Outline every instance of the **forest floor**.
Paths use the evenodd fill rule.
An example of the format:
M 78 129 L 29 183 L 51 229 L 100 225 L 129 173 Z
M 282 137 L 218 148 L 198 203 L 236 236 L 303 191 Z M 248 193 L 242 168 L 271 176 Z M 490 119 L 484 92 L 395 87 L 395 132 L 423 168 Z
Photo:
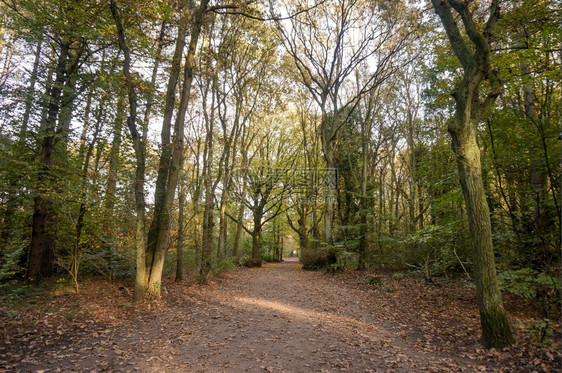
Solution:
M 284 262 L 253 269 L 242 269 L 218 276 L 210 285 L 165 283 L 163 299 L 146 302 L 139 306 L 131 305 L 128 287 L 96 281 L 85 282 L 79 294 L 62 289 L 19 298 L 12 297 L 0 307 L 0 372 L 55 372 L 82 371 L 135 372 L 331 372 L 338 371 L 361 372 L 478 372 L 487 371 L 510 372 L 552 372 L 560 370 L 559 342 L 547 345 L 532 343 L 532 334 L 524 327 L 533 323 L 533 312 L 518 299 L 506 297 L 506 303 L 519 341 L 517 345 L 502 351 L 486 350 L 478 343 L 479 323 L 474 291 L 454 283 L 439 287 L 410 276 L 400 279 L 390 273 L 378 273 L 382 283 L 375 286 L 364 284 L 365 273 L 353 272 L 333 275 L 301 270 L 298 262 Z

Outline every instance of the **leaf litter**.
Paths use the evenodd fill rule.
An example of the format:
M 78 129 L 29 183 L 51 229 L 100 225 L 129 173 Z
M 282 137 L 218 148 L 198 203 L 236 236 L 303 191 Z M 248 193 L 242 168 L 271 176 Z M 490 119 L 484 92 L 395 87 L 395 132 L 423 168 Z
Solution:
M 165 282 L 167 293 L 164 298 L 131 306 L 128 284 L 110 284 L 100 281 L 88 281 L 83 284 L 81 293 L 46 293 L 33 296 L 16 305 L 0 305 L 0 372 L 163 372 L 303 372 L 560 372 L 560 344 L 541 345 L 533 342 L 527 328 L 515 328 L 519 344 L 500 351 L 485 349 L 479 342 L 479 321 L 474 290 L 463 287 L 460 282 L 437 287 L 414 277 L 395 279 L 388 273 L 376 273 L 385 286 L 371 286 L 362 281 L 365 272 L 350 272 L 333 275 L 302 270 L 297 262 L 285 262 L 252 269 L 243 269 L 221 275 L 208 285 Z M 519 325 L 531 324 L 535 315 L 531 306 L 514 297 L 506 297 L 506 306 L 513 322 Z

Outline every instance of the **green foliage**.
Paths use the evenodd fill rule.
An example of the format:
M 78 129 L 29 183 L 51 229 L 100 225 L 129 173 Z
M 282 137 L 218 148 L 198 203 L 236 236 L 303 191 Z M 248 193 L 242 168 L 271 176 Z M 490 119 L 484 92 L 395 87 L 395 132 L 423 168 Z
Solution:
M 91 247 L 84 253 L 82 260 L 81 271 L 84 275 L 91 276 L 101 276 L 111 281 L 115 278 L 128 277 L 132 275 L 134 264 L 130 255 L 117 247 L 112 245 L 101 245 L 103 246 Z
M 188 249 L 183 251 L 182 259 L 183 263 L 182 264 L 184 269 L 186 273 L 194 273 L 199 270 L 197 260 L 197 256 L 193 249 Z M 169 250 L 166 254 L 166 259 L 164 263 L 164 267 L 163 272 L 165 276 L 173 276 L 176 272 L 177 258 L 177 254 L 176 250 Z M 217 265 L 214 262 L 213 265 Z
M 542 318 L 544 319 L 534 320 L 532 327 L 531 326 L 524 329 L 530 334 L 533 339 L 539 343 L 549 344 L 552 343 L 552 337 L 555 332 L 553 324 L 549 318 Z
M 260 255 L 264 262 L 280 262 L 276 255 L 276 252 L 282 249 L 281 243 L 277 242 L 276 241 L 273 235 L 269 234 L 262 234 L 260 238 Z
M 216 265 L 213 267 L 212 272 L 214 275 L 219 274 L 225 272 L 237 270 L 239 266 L 235 262 L 232 257 L 226 257 L 228 258 L 223 258 L 217 261 Z
M 333 263 L 327 265 L 326 271 L 332 273 L 342 272 L 354 267 L 356 267 L 357 260 L 356 259 L 356 254 L 337 247 L 337 245 L 333 250 L 335 251 L 336 261 Z
M 392 277 L 394 277 L 392 278 L 398 281 L 400 281 L 405 277 L 404 273 L 399 272 L 395 272 Z
M 527 299 L 536 299 L 545 297 L 553 301 L 560 303 L 558 296 L 560 292 L 560 278 L 528 268 L 524 268 L 516 270 L 503 270 L 498 273 L 498 279 L 500 288 Z
M 550 319 L 551 314 L 559 316 L 561 301 L 559 296 L 560 292 L 560 278 L 544 272 L 539 272 L 529 268 L 524 268 L 516 270 L 503 270 L 498 273 L 498 280 L 500 287 L 504 290 L 533 301 L 544 315 L 542 319 L 535 320 L 533 324 L 524 328 L 536 342 L 548 344 L 552 342 L 551 338 L 554 333 L 554 327 Z
M 22 305 L 24 300 L 28 298 L 36 296 L 45 294 L 46 291 L 49 290 L 49 286 L 45 284 L 41 284 L 38 286 L 25 285 L 25 284 L 19 281 L 15 280 L 0 284 L 0 302 L 14 306 Z
M 263 254 L 262 253 L 261 257 L 264 262 L 278 262 L 278 261 L 273 254 L 268 252 L 269 253 Z
M 7 280 L 12 279 L 25 273 L 25 269 L 22 264 L 22 257 L 24 257 L 26 249 L 27 251 L 28 242 L 23 241 L 18 243 L 20 244 L 7 252 L 2 260 L 2 265 L 0 268 L 0 283 Z
M 469 270 L 471 254 L 468 230 L 464 222 L 452 222 L 445 225 L 430 225 L 423 228 L 406 237 L 404 244 L 411 248 L 407 259 L 407 263 L 421 268 L 427 277 L 446 274 L 452 272 L 458 273 Z
M 72 321 L 75 317 L 75 315 L 72 311 L 68 311 L 67 315 L 66 313 L 66 318 L 68 321 Z
M 118 306 L 122 308 L 125 311 L 127 311 L 132 308 L 132 304 L 128 302 L 123 302 L 119 301 L 118 304 Z

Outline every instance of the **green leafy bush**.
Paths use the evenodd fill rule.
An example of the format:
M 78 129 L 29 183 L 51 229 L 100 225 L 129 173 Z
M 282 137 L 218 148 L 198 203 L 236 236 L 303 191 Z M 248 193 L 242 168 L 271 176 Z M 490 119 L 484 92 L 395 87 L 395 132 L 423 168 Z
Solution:
M 0 282 L 12 279 L 19 275 L 25 273 L 25 269 L 21 265 L 21 258 L 25 255 L 25 251 L 27 247 L 28 242 L 21 242 L 21 244 L 10 251 L 5 255 L 2 261 L 2 265 L 0 269 Z
M 520 296 L 527 299 L 540 298 L 546 297 L 559 302 L 558 295 L 560 291 L 560 279 L 543 272 L 539 272 L 530 268 L 524 268 L 515 270 L 504 270 L 498 273 L 498 280 L 501 289 Z
M 224 272 L 236 270 L 239 267 L 232 257 L 229 257 L 218 260 L 212 271 L 214 275 Z
M 336 247 L 335 253 L 336 259 L 335 263 L 331 263 L 326 267 L 327 271 L 332 273 L 345 271 L 349 269 L 357 266 L 357 254 L 343 249 L 337 249 Z
M 447 275 L 449 273 L 457 273 L 468 272 L 470 268 L 470 239 L 468 233 L 468 228 L 464 226 L 464 222 L 460 221 L 456 221 L 443 225 L 429 225 L 407 236 L 403 244 L 410 249 L 406 259 L 409 265 L 422 269 L 426 277 Z

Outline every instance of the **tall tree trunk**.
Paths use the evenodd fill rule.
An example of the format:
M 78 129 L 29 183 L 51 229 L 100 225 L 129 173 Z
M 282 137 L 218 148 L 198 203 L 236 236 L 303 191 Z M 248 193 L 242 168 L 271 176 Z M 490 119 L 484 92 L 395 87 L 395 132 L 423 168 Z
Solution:
M 298 222 L 298 227 L 295 227 L 292 221 L 288 215 L 287 217 L 287 221 L 290 227 L 298 234 L 299 238 L 299 248 L 301 253 L 306 253 L 310 248 L 309 232 L 309 228 L 307 222 L 307 208 L 305 204 L 309 202 L 305 202 L 302 204 L 296 206 L 299 217 Z
M 214 192 L 211 186 L 206 186 L 206 199 L 203 210 L 202 234 L 201 255 L 201 259 L 200 280 L 204 283 L 206 283 L 210 272 L 212 268 L 213 233 L 214 231 L 214 204 L 212 200 L 214 197 Z
M 159 248 L 163 246 L 164 242 L 167 238 L 167 233 L 160 230 L 167 225 L 163 220 L 169 220 L 165 207 L 166 192 L 168 185 L 168 179 L 173 148 L 171 141 L 171 133 L 173 113 L 176 102 L 176 89 L 179 80 L 181 69 L 181 64 L 187 31 L 187 21 L 184 14 L 180 18 L 175 48 L 171 63 L 171 69 L 168 81 L 163 119 L 161 133 L 161 144 L 162 148 L 159 163 L 154 195 L 153 217 L 149 229 L 148 233 L 146 253 L 147 283 L 150 282 L 153 268 L 159 267 L 157 255 L 163 264 L 163 253 L 158 253 Z M 159 294 L 160 289 L 149 289 L 150 292 Z M 154 286 L 156 277 L 160 275 L 156 274 L 152 281 Z
M 176 272 L 175 281 L 179 282 L 183 281 L 183 251 L 184 229 L 184 215 L 185 197 L 185 193 L 184 182 L 180 181 L 179 185 L 178 194 L 178 229 L 176 247 L 177 256 L 176 267 Z
M 464 76 L 455 88 L 453 95 L 456 105 L 455 117 L 448 126 L 452 139 L 452 146 L 456 156 L 459 177 L 465 201 L 473 247 L 474 276 L 476 284 L 482 331 L 482 341 L 485 346 L 499 348 L 511 345 L 514 340 L 511 331 L 508 318 L 503 305 L 497 281 L 490 219 L 483 181 L 479 147 L 477 141 L 477 123 L 495 101 L 498 95 L 499 83 L 490 65 L 490 43 L 489 38 L 499 17 L 499 0 L 493 0 L 490 9 L 490 14 L 482 33 L 474 21 L 466 3 L 449 0 L 432 0 L 433 5 L 442 22 L 454 51 L 463 66 Z M 462 38 L 457 22 L 452 13 L 452 9 L 459 13 L 468 36 L 473 45 L 468 46 L 466 40 Z M 490 95 L 481 103 L 478 88 L 484 79 L 490 80 Z
M 219 212 L 219 231 L 217 251 L 217 258 L 222 259 L 226 254 L 227 232 L 226 207 L 227 203 L 226 202 L 227 198 L 221 195 L 220 207 Z M 225 192 L 223 189 L 223 195 Z
M 310 249 L 309 232 L 309 228 L 307 223 L 306 214 L 304 214 L 300 217 L 299 222 L 299 239 L 301 251 Z
M 106 217 L 106 220 L 104 229 L 106 233 L 109 233 L 113 224 L 113 219 L 115 200 L 115 194 L 117 187 L 118 166 L 119 166 L 122 137 L 122 129 L 123 123 L 126 119 L 125 108 L 125 100 L 122 94 L 120 94 L 117 100 L 117 110 L 113 128 L 113 136 L 112 145 L 109 156 L 109 166 L 107 178 L 106 191 L 104 199 L 104 209 Z
M 361 150 L 361 184 L 360 207 L 360 235 L 358 251 L 359 249 L 359 257 L 357 267 L 358 270 L 366 270 L 366 265 L 367 253 L 369 250 L 369 242 L 367 238 L 368 231 L 367 216 L 369 205 L 369 199 L 367 195 L 367 186 L 368 172 L 367 172 L 369 156 L 369 145 L 371 130 L 371 118 L 370 114 L 372 106 L 371 103 L 373 94 L 369 99 L 369 106 L 366 118 L 363 118 L 361 122 L 362 139 Z
M 65 105 L 71 105 L 70 100 L 64 100 L 65 97 L 73 96 L 73 92 L 63 93 L 63 87 L 68 84 L 74 73 L 75 65 L 71 63 L 70 42 L 64 39 L 60 44 L 55 80 L 48 93 L 46 105 L 46 117 L 41 127 L 39 139 L 40 143 L 38 152 L 39 156 L 39 169 L 37 180 L 39 188 L 34 199 L 34 206 L 32 222 L 32 233 L 28 261 L 28 265 L 26 278 L 29 283 L 37 283 L 43 277 L 49 276 L 52 272 L 54 265 L 56 233 L 56 216 L 54 211 L 50 194 L 56 192 L 56 182 L 52 171 L 57 143 L 61 140 L 65 142 L 64 136 L 69 132 L 62 130 L 67 119 L 61 115 Z M 70 116 L 69 111 L 65 115 Z
M 414 232 L 417 225 L 418 214 L 419 208 L 418 185 L 416 176 L 417 166 L 417 161 L 414 136 L 414 123 L 411 105 L 408 105 L 407 136 L 409 167 L 409 221 L 408 228 L 410 232 Z
M 473 248 L 474 272 L 474 277 L 476 281 L 484 344 L 489 347 L 501 347 L 511 344 L 513 340 L 511 333 L 508 319 L 502 303 L 501 296 L 497 282 L 489 212 L 482 177 L 482 172 L 480 160 L 480 152 L 476 139 L 475 126 L 469 122 L 450 128 L 452 139 L 453 148 L 457 157 L 457 163 L 461 185 L 466 205 Z
M 129 114 L 127 118 L 127 125 L 133 141 L 133 146 L 135 154 L 135 174 L 134 187 L 135 201 L 136 223 L 135 238 L 136 260 L 136 270 L 135 285 L 133 297 L 134 302 L 138 302 L 143 300 L 145 296 L 145 276 L 146 270 L 145 263 L 146 237 L 145 216 L 145 198 L 144 194 L 145 174 L 145 143 L 142 136 L 139 134 L 136 123 L 137 117 L 137 95 L 135 85 L 130 70 L 130 52 L 125 37 L 125 31 L 115 1 L 111 0 L 110 5 L 113 17 L 117 28 L 119 47 L 123 52 L 124 56 L 123 63 L 123 72 L 125 77 L 129 102 Z
M 243 232 L 243 228 L 242 223 L 244 216 L 245 205 L 242 201 L 238 207 L 237 221 L 236 226 L 236 230 L 233 247 L 233 255 L 238 261 L 241 255 L 240 250 L 240 245 Z M 245 198 L 245 185 L 242 194 L 242 199 Z
M 261 266 L 260 245 L 261 234 L 262 228 L 261 221 L 262 217 L 258 212 L 254 217 L 254 227 L 252 233 L 252 260 L 253 266 L 258 266 L 257 264 L 258 260 Z
M 205 154 L 203 168 L 203 175 L 205 196 L 205 200 L 203 210 L 202 235 L 201 252 L 201 260 L 200 277 L 201 281 L 205 283 L 212 267 L 212 260 L 214 221 L 214 210 L 215 190 L 213 186 L 212 177 L 213 147 L 214 116 L 212 111 L 207 130 L 207 134 L 205 148 Z M 214 105 L 214 98 L 211 103 Z
M 153 106 L 156 88 L 156 81 L 157 79 L 161 61 L 162 61 L 162 50 L 164 46 L 164 39 L 166 35 L 166 28 L 167 24 L 166 21 L 162 21 L 159 35 L 156 44 L 155 59 L 153 69 L 152 68 L 151 80 L 149 88 L 150 88 L 147 95 L 146 104 L 142 126 L 142 134 L 145 141 L 147 137 L 148 127 Z
M 542 161 L 542 148 L 539 140 L 533 140 L 530 155 L 530 180 L 534 201 L 533 215 L 534 221 L 534 237 L 542 255 L 544 260 L 546 260 L 547 247 L 541 238 L 548 229 L 548 218 L 545 213 L 543 205 L 547 191 L 547 177 L 545 168 Z M 524 84 L 523 89 L 525 115 L 530 125 L 537 128 L 541 127 L 540 119 L 537 112 L 535 91 L 530 84 Z M 531 76 L 530 68 L 527 64 L 523 63 L 521 67 L 523 74 L 527 76 Z
M 326 193 L 325 200 L 324 223 L 323 233 L 324 237 L 324 242 L 330 251 L 334 244 L 333 231 L 333 225 L 334 205 L 336 198 L 335 194 L 336 172 L 333 157 L 331 135 L 331 127 L 326 123 L 328 119 L 325 111 L 322 116 L 322 122 L 324 123 L 321 130 L 323 134 L 322 139 L 322 148 L 325 160 L 326 169 L 325 170 L 325 180 Z
M 240 175 L 243 181 L 241 195 L 239 196 L 240 204 L 238 208 L 236 231 L 233 248 L 233 255 L 238 261 L 241 255 L 240 251 L 240 247 L 243 230 L 243 222 L 245 206 L 244 201 L 246 197 L 247 189 L 247 180 L 246 178 L 247 168 L 249 164 L 248 157 L 248 151 L 247 144 L 242 143 L 242 163 L 241 167 L 242 171 L 242 175 Z M 245 140 L 245 131 L 242 137 Z
M 200 180 L 201 170 L 200 162 L 201 148 L 201 138 L 197 138 L 197 147 L 193 154 L 194 158 L 194 165 L 191 178 L 195 184 L 192 194 L 193 218 L 192 231 L 191 231 L 195 256 L 196 268 L 201 269 L 201 214 L 199 203 L 201 195 L 201 184 Z
M 0 53 L 4 54 L 3 51 L 4 46 L 5 42 L 6 26 L 8 19 L 8 15 L 5 13 L 4 13 L 0 22 Z
M 183 153 L 184 139 L 185 117 L 190 98 L 195 64 L 195 54 L 198 41 L 209 0 L 202 0 L 194 15 L 193 21 L 190 33 L 190 41 L 185 59 L 183 83 L 174 129 L 174 138 L 170 147 L 165 151 L 163 146 L 162 157 L 169 158 L 169 161 L 164 160 L 163 167 L 158 170 L 165 174 L 157 179 L 165 182 L 159 184 L 155 193 L 155 201 L 160 200 L 160 210 L 157 215 L 155 204 L 155 214 L 148 237 L 155 240 L 152 244 L 154 248 L 153 261 L 151 266 L 148 286 L 149 292 L 156 296 L 160 295 L 162 273 L 166 250 L 167 252 L 170 226 L 170 215 L 176 189 L 181 158 Z M 169 138 L 169 130 L 165 135 L 163 125 L 163 137 Z M 163 145 L 170 142 L 163 141 Z
M 215 190 L 212 177 L 212 168 L 214 153 L 213 141 L 214 137 L 215 113 L 215 100 L 218 93 L 217 86 L 217 74 L 212 77 L 211 103 L 210 108 L 210 116 L 205 109 L 207 105 L 207 91 L 203 95 L 203 107 L 205 112 L 206 128 L 206 135 L 204 148 L 203 167 L 204 198 L 202 230 L 201 255 L 200 280 L 205 284 L 212 267 L 213 233 L 214 229 L 214 210 Z
M 224 160 L 224 164 L 223 168 L 224 170 L 223 187 L 219 204 L 219 232 L 217 250 L 217 259 L 222 259 L 226 254 L 225 248 L 227 239 L 227 231 L 226 208 L 228 201 L 229 190 L 231 186 L 230 179 L 230 172 L 231 166 L 229 161 L 230 157 L 230 145 L 232 141 L 232 136 L 226 139 L 224 150 L 226 156 Z

